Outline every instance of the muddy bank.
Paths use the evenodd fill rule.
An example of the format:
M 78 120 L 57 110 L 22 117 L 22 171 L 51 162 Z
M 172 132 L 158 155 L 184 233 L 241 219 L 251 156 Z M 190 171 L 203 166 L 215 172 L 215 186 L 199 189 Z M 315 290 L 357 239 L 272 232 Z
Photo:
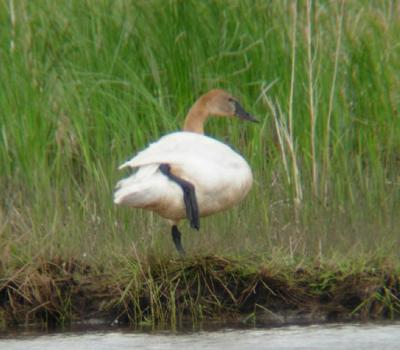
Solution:
M 2 326 L 35 323 L 54 325 L 93 319 L 101 319 L 111 323 L 127 323 L 135 325 L 169 324 L 174 326 L 187 319 L 194 322 L 227 318 L 256 323 L 279 323 L 292 322 L 395 318 L 400 315 L 400 278 L 396 270 L 387 266 L 383 268 L 367 267 L 346 272 L 326 267 L 288 268 L 277 270 L 266 262 L 242 261 L 209 256 L 182 260 L 148 261 L 126 260 L 115 273 L 90 266 L 75 260 L 54 259 L 50 261 L 41 260 L 2 275 L 0 287 L 0 317 Z

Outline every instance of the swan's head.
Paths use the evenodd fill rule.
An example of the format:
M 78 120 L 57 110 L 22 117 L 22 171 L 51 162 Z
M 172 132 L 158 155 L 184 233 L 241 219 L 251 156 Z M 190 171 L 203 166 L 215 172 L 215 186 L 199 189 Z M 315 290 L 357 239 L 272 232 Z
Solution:
M 212 90 L 203 96 L 202 101 L 209 114 L 219 116 L 224 116 L 231 117 L 235 116 L 241 119 L 254 122 L 259 122 L 256 118 L 244 110 L 244 109 L 240 104 L 237 99 L 224 90 L 216 89 Z
M 254 122 L 258 122 L 258 120 L 247 112 L 244 109 L 240 104 L 237 99 L 225 91 L 220 89 L 214 89 L 199 98 L 189 111 L 184 123 L 183 130 L 203 134 L 204 130 L 203 126 L 205 121 L 209 115 L 232 117 L 237 117 L 241 119 Z

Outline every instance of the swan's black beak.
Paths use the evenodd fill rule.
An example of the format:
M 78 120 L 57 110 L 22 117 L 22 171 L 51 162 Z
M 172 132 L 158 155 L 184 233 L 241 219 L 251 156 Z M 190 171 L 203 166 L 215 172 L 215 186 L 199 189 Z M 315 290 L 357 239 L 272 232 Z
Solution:
M 242 106 L 236 101 L 234 101 L 235 109 L 235 110 L 234 114 L 241 119 L 253 122 L 259 122 L 256 118 L 244 110 Z

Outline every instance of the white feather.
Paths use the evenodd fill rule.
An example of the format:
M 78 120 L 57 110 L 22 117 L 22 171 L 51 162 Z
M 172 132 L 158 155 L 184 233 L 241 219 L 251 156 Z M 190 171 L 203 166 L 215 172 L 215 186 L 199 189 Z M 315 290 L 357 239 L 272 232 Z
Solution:
M 170 165 L 173 171 L 179 172 L 177 175 L 190 182 L 195 186 L 196 195 L 201 216 L 208 215 L 228 208 L 240 201 L 248 192 L 252 183 L 252 173 L 246 161 L 228 146 L 212 138 L 200 134 L 189 132 L 177 132 L 165 136 L 142 151 L 130 160 L 121 165 L 119 169 L 130 168 L 138 168 L 136 172 L 127 178 L 120 181 L 117 185 L 114 197 L 114 203 L 153 210 L 162 216 L 172 220 L 178 221 L 186 216 L 183 200 L 183 194 L 180 187 L 160 172 L 159 165 L 165 163 Z

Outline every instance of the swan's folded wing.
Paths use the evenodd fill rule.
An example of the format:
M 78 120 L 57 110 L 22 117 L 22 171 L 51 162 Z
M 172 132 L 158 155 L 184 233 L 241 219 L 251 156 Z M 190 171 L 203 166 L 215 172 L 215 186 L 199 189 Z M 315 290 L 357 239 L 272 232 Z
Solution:
M 230 154 L 234 153 L 232 149 L 226 145 L 209 137 L 199 134 L 188 132 L 176 132 L 163 137 L 158 141 L 149 145 L 150 146 L 140 152 L 134 157 L 120 166 L 119 169 L 123 169 L 128 167 L 135 168 L 146 165 L 153 164 L 169 163 L 174 164 L 182 164 L 194 157 L 212 159 L 219 158 L 223 159 L 225 154 Z

